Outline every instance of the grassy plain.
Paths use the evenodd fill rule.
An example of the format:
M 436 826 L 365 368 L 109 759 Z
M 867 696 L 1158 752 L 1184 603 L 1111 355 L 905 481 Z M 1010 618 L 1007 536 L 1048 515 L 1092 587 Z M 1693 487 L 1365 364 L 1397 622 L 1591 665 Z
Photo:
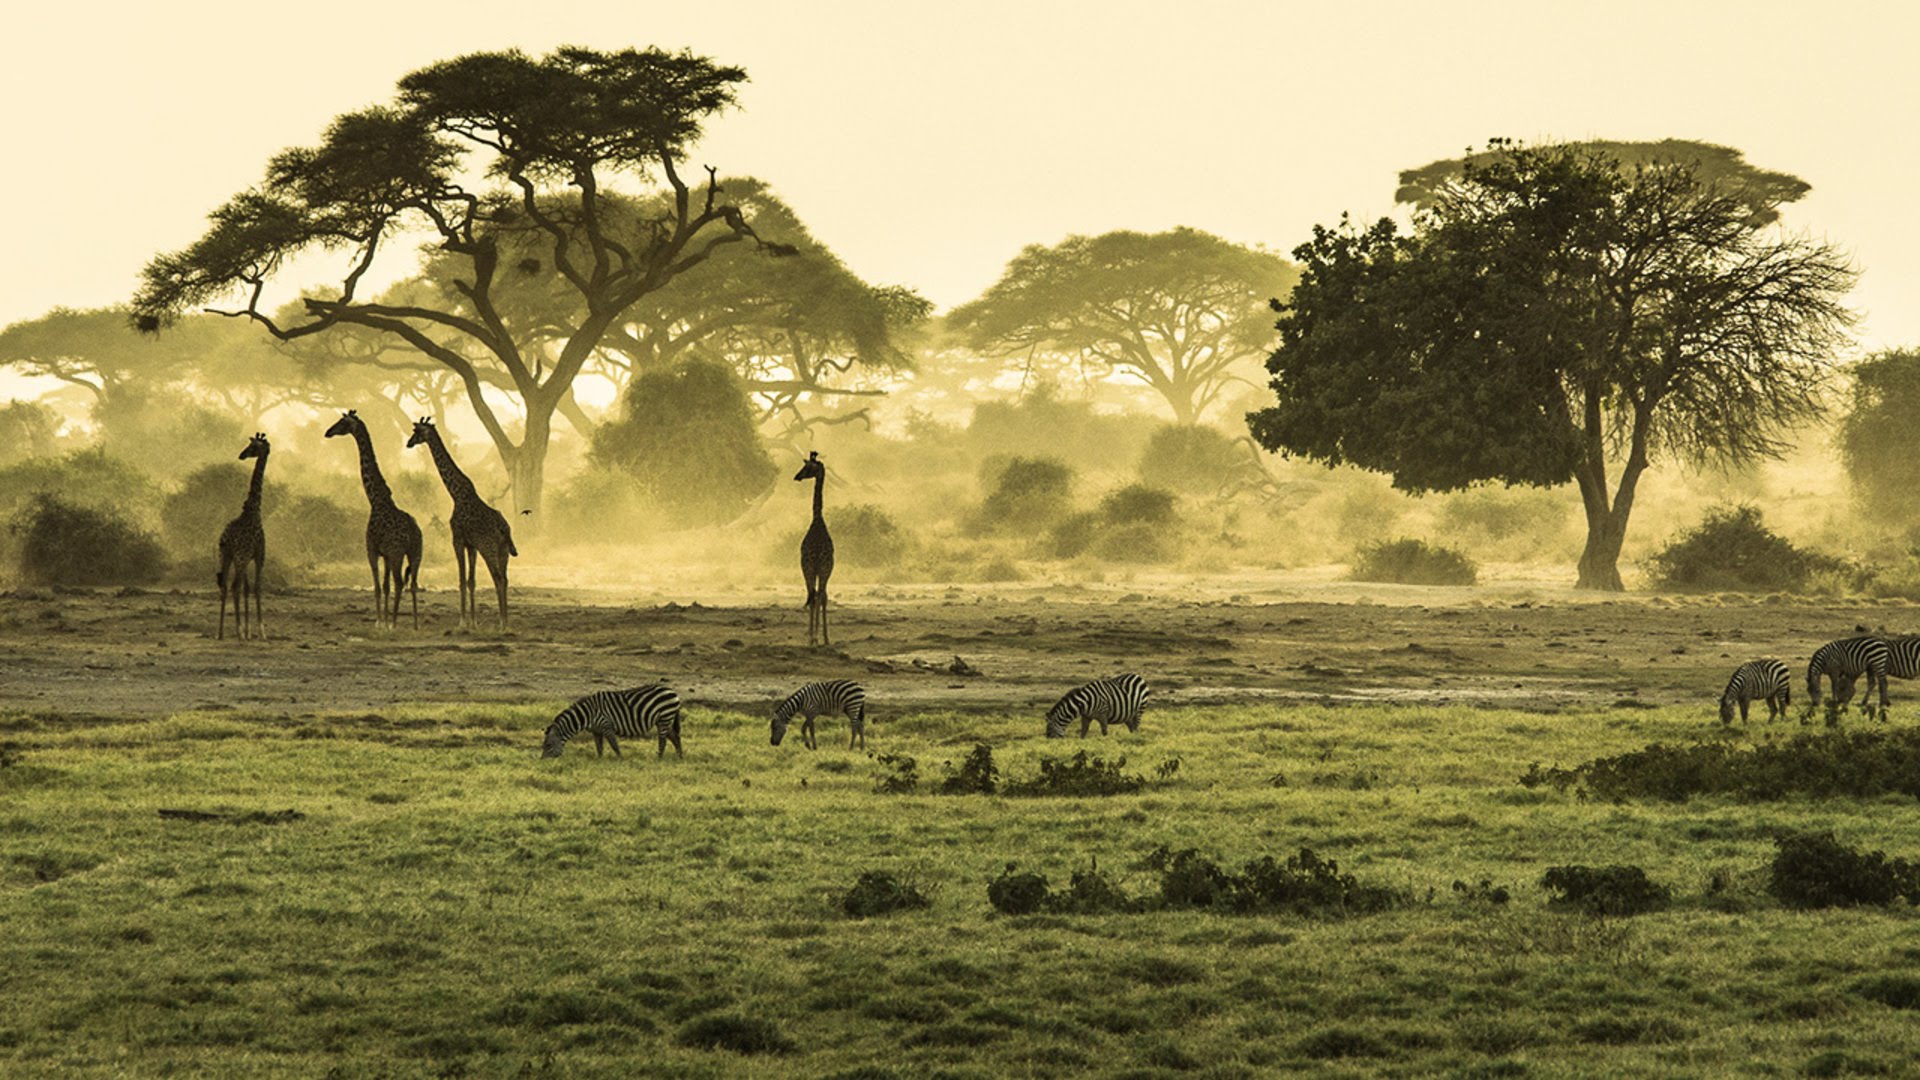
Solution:
M 0 1071 L 0 1075 L 108 1075 L 1040 1077 L 1902 1075 L 1920 1055 L 1920 999 L 1920 917 L 1910 908 L 1789 912 L 1762 888 L 1775 834 L 1821 827 L 1858 846 L 1920 856 L 1920 808 L 1910 799 L 1609 805 L 1515 782 L 1531 763 L 1568 765 L 1662 740 L 1769 738 L 1793 726 L 1719 734 L 1710 705 L 1732 654 L 1793 654 L 1779 643 L 1910 611 L 1835 614 L 1803 606 L 1489 603 L 1447 608 L 1323 604 L 1035 602 L 1016 619 L 1006 605 L 868 603 L 847 616 L 847 648 L 817 658 L 768 642 L 801 613 L 763 609 L 581 610 L 535 602 L 516 636 L 403 634 L 384 642 L 317 609 L 347 600 L 319 593 L 276 642 L 215 646 L 197 625 L 204 597 L 18 596 L 1 624 L 0 748 Z M 1180 768 L 1138 795 L 1076 799 L 874 794 L 881 763 L 844 749 L 845 723 L 822 721 L 821 750 L 771 746 L 755 693 L 808 672 L 867 676 L 876 688 L 871 751 L 914 755 L 928 781 L 983 739 L 1015 776 L 1081 744 L 1045 742 L 1031 702 L 1132 650 L 1168 690 L 1139 732 L 1087 743 L 1149 776 L 1176 757 Z M 1063 882 L 1093 862 L 1139 894 L 1156 883 L 1133 865 L 1158 845 L 1203 848 L 1226 865 L 1309 846 L 1366 881 L 1405 890 L 1406 906 L 1345 920 L 1181 912 L 1005 918 L 987 904 L 986 883 L 1011 861 Z M 675 667 L 718 674 L 689 697 L 685 757 L 537 755 L 540 730 L 576 685 Z M 1550 908 L 1540 874 L 1563 863 L 1638 863 L 1677 895 L 1670 911 L 1605 921 Z M 838 900 L 868 869 L 901 874 L 930 893 L 928 909 L 852 921 Z M 967 653 L 988 675 L 959 681 L 915 668 L 912 653 Z M 1461 896 L 1453 882 L 1509 887 L 1506 906 Z M 1894 724 L 1914 722 L 1905 684 L 1896 684 Z M 1205 647 L 1142 644 L 1147 630 Z

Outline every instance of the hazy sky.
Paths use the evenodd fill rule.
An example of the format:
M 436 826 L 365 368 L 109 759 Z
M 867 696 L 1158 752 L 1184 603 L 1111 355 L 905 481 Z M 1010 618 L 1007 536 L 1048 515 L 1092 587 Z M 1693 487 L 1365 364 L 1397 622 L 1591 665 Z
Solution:
M 557 44 L 686 46 L 748 70 L 741 109 L 713 123 L 695 161 L 767 178 L 854 269 L 872 282 L 911 284 L 945 308 L 976 295 L 1022 245 L 1080 232 L 1189 225 L 1288 250 L 1317 222 L 1388 212 L 1396 173 L 1494 137 L 1689 138 L 1738 146 L 1757 164 L 1802 175 L 1815 190 L 1787 213 L 1788 224 L 1844 245 L 1865 272 L 1855 296 L 1863 345 L 1920 344 L 1920 230 L 1913 207 L 1920 149 L 1911 132 L 1920 86 L 1912 55 L 1920 18 L 1894 2 L 1562 3 L 948 3 L 649 2 L 233 4 L 40 2 L 9 15 L 0 43 L 0 143 L 7 151 L 0 192 L 14 213 L 0 270 L 0 325 L 60 306 L 97 306 L 126 300 L 147 257 L 194 240 L 208 210 L 254 181 L 275 150 L 312 141 L 334 114 L 386 99 L 400 74 L 459 52 L 515 46 L 538 52 Z

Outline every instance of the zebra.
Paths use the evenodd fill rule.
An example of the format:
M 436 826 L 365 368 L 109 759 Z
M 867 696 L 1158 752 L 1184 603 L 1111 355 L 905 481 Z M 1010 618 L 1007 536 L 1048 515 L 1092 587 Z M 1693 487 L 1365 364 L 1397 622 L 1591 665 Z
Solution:
M 1807 671 L 1808 715 L 1820 705 L 1820 681 L 1823 674 L 1832 682 L 1836 708 L 1850 700 L 1853 682 L 1862 675 L 1866 676 L 1866 708 L 1871 712 L 1871 698 L 1876 682 L 1879 689 L 1879 706 L 1883 716 L 1888 704 L 1887 676 L 1890 669 L 1891 651 L 1886 640 L 1874 634 L 1832 641 L 1820 647 L 1811 657 Z
M 1778 659 L 1752 661 L 1742 665 L 1735 671 L 1720 700 L 1719 715 L 1723 725 L 1731 724 L 1736 708 L 1743 726 L 1747 721 L 1749 702 L 1764 699 L 1768 705 L 1770 722 L 1787 713 L 1790 703 L 1790 669 Z M 1837 685 L 1834 692 L 1837 699 L 1842 691 Z
M 1123 723 L 1132 732 L 1138 732 L 1142 708 L 1150 691 L 1138 674 L 1126 673 L 1114 677 L 1095 680 L 1068 692 L 1047 712 L 1045 733 L 1048 738 L 1064 737 L 1072 720 L 1077 717 L 1081 722 L 1080 737 L 1085 738 L 1092 722 L 1098 722 L 1103 736 L 1107 735 L 1109 723 Z
M 1920 676 L 1920 635 L 1882 636 L 1889 649 L 1888 675 L 1904 679 L 1913 679 Z
M 865 690 L 852 680 L 838 679 L 808 683 L 774 707 L 771 720 L 771 746 L 779 746 L 795 714 L 804 717 L 800 730 L 804 745 L 811 749 L 817 748 L 815 717 L 843 713 L 850 721 L 849 750 L 853 749 L 857 740 L 860 749 L 865 749 L 864 725 L 865 719 Z
M 617 757 L 621 755 L 619 738 L 657 737 L 661 757 L 670 740 L 678 756 L 684 756 L 681 744 L 681 705 L 677 694 L 662 686 L 596 692 L 576 701 L 561 712 L 546 729 L 543 750 L 543 757 L 558 757 L 570 739 L 584 730 L 594 735 L 597 756 L 604 753 L 603 744 L 610 744 Z

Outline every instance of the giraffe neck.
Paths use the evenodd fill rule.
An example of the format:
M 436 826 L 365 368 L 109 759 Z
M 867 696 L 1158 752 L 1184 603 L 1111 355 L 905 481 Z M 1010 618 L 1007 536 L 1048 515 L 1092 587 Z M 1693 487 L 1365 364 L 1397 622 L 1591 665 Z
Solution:
M 477 498 L 473 484 L 452 459 L 438 431 L 430 429 L 427 436 L 428 447 L 445 487 L 457 505 Z
M 393 505 L 391 491 L 378 466 L 370 436 L 364 425 L 354 425 L 353 433 L 359 453 L 363 487 L 371 504 L 376 506 Z
M 243 514 L 256 517 L 259 515 L 262 497 L 264 475 L 267 464 L 268 454 L 263 451 L 255 460 L 248 493 L 243 508 Z
M 815 487 L 813 497 L 813 516 L 816 521 L 823 521 L 824 470 L 815 475 Z

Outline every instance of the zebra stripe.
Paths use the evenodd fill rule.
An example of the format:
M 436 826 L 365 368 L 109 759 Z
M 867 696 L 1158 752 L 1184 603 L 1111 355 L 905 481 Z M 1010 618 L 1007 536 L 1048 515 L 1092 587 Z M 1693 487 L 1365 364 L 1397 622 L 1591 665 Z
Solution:
M 564 709 L 546 729 L 543 757 L 559 757 L 569 740 L 584 730 L 594 735 L 596 754 L 603 754 L 603 744 L 610 744 L 616 756 L 621 756 L 619 738 L 657 737 L 661 757 L 669 741 L 681 757 L 681 706 L 677 693 L 658 685 L 630 689 L 596 692 L 580 699 Z
M 1901 635 L 1883 638 L 1889 649 L 1889 660 L 1887 673 L 1891 676 L 1906 679 L 1913 679 L 1920 676 L 1920 635 Z
M 846 714 L 850 724 L 849 749 L 853 749 L 856 742 L 864 750 L 865 690 L 852 680 L 839 679 L 813 682 L 802 687 L 776 706 L 771 718 L 771 745 L 779 746 L 795 714 L 802 715 L 801 735 L 804 745 L 811 749 L 817 748 L 815 717 L 836 714 Z
M 1786 713 L 1790 705 L 1790 669 L 1780 660 L 1769 659 L 1747 662 L 1735 671 L 1722 696 L 1720 703 L 1720 719 L 1723 724 L 1731 724 L 1736 708 L 1742 724 L 1747 723 L 1749 703 L 1755 700 L 1765 700 L 1769 710 L 1768 720 L 1772 722 Z
M 1137 732 L 1143 707 L 1150 690 L 1138 675 L 1127 673 L 1113 677 L 1095 680 L 1068 692 L 1046 714 L 1046 738 L 1064 737 L 1072 720 L 1077 718 L 1081 721 L 1080 734 L 1084 739 L 1092 722 L 1098 722 L 1103 736 L 1107 735 L 1110 722 L 1125 724 L 1129 730 Z
M 1820 647 L 1811 657 L 1807 671 L 1807 683 L 1810 707 L 1818 707 L 1821 701 L 1820 680 L 1823 674 L 1832 682 L 1836 703 L 1844 705 L 1850 699 L 1852 683 L 1863 674 L 1867 677 L 1866 693 L 1870 696 L 1878 683 L 1880 707 L 1884 710 L 1888 705 L 1887 677 L 1890 668 L 1891 652 L 1887 642 L 1880 637 L 1868 635 L 1832 641 Z

